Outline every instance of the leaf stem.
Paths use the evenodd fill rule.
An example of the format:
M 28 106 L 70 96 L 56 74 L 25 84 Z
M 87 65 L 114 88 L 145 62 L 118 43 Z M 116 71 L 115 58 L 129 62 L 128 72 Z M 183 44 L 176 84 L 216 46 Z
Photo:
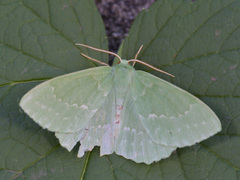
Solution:
M 79 180 L 83 180 L 84 179 L 84 175 L 85 175 L 88 163 L 91 151 L 90 153 L 90 150 L 87 154 L 87 155 L 84 165 L 81 175 L 79 179 Z

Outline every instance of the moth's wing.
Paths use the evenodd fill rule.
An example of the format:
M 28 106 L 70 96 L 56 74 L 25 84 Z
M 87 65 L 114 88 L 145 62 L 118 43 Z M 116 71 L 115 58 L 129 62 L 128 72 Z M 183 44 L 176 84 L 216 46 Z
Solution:
M 120 128 L 115 138 L 115 142 L 114 147 L 116 154 L 124 156 L 125 158 L 133 160 L 138 163 L 142 163 L 143 162 L 147 164 L 151 164 L 152 162 L 161 160 L 161 159 L 169 157 L 171 154 L 177 147 L 173 147 L 167 146 L 154 142 L 152 138 L 151 138 L 141 122 L 139 118 L 139 113 L 136 108 L 135 103 L 133 99 L 133 95 L 131 91 L 128 91 L 127 95 L 126 95 L 122 109 L 120 120 Z
M 91 151 L 94 147 L 95 146 L 100 146 L 100 154 L 102 155 L 109 154 L 113 153 L 114 149 L 114 128 L 115 106 L 115 95 L 114 88 L 113 90 L 112 88 L 107 97 L 100 108 L 97 111 L 87 124 L 84 129 L 80 130 L 79 132 L 73 133 L 55 133 L 61 145 L 70 151 L 76 144 L 79 141 L 81 145 L 78 153 L 78 157 L 82 157 L 83 156 L 85 151 Z
M 138 113 L 138 117 L 143 126 L 153 141 L 160 144 L 168 146 L 175 146 L 180 147 L 189 146 L 208 138 L 221 130 L 221 124 L 218 118 L 211 109 L 196 97 L 181 89 L 157 77 L 143 71 L 136 71 L 131 88 L 131 90 L 133 97 L 133 105 Z
M 65 148 L 69 151 L 71 151 L 73 148 L 77 143 L 81 139 L 85 136 L 86 132 L 87 131 L 83 129 L 78 132 L 72 133 L 63 133 L 57 132 L 56 131 L 55 136 L 58 138 L 61 145 L 61 146 Z
M 113 88 L 109 93 L 108 97 L 106 98 L 104 103 L 103 104 L 91 119 L 88 124 L 87 127 L 87 132 L 85 136 L 80 140 L 81 145 L 78 152 L 78 157 L 82 157 L 83 156 L 85 151 L 91 151 L 94 147 L 95 146 L 100 146 L 100 154 L 101 156 L 107 154 L 112 154 L 114 150 L 114 128 L 115 106 L 115 93 Z
M 27 93 L 21 100 L 20 105 L 25 112 L 36 122 L 44 128 L 46 128 L 51 131 L 63 133 L 71 133 L 78 132 L 85 128 L 88 122 L 94 115 L 102 105 L 109 93 L 113 85 L 112 82 L 112 67 L 105 66 L 101 67 L 92 68 L 72 73 L 55 78 L 45 82 L 37 86 Z

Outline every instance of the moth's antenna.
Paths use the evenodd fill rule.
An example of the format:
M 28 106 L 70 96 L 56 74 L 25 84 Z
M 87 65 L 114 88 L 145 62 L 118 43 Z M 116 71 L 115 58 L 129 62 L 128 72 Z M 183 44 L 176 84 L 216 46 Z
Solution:
M 111 52 L 106 50 L 100 49 L 86 45 L 77 43 L 76 45 L 78 45 L 89 48 L 90 49 L 92 49 L 96 51 L 102 52 L 113 55 L 119 59 L 121 63 L 122 60 L 120 56 L 115 53 Z M 91 60 L 93 60 L 92 58 Z
M 137 59 L 137 57 L 142 49 L 143 47 L 143 46 L 142 44 L 136 54 L 134 59 Z M 134 66 L 136 62 L 134 61 L 132 66 Z
M 157 71 L 168 75 L 172 77 L 176 77 L 175 76 L 171 74 L 159 69 L 155 67 L 150 65 L 150 64 L 144 62 L 136 59 L 130 59 L 132 60 L 128 60 L 128 62 L 137 62 L 149 67 Z
M 106 66 L 110 66 L 109 65 L 101 61 L 95 59 L 86 55 L 82 53 L 81 54 L 81 55 L 91 60 Z

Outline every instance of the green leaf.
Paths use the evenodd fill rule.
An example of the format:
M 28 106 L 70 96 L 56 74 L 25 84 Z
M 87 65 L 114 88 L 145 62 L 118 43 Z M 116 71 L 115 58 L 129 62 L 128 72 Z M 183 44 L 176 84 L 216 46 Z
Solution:
M 101 48 L 107 49 L 107 42 L 103 25 L 92 0 L 32 1 L 5 0 L 0 2 L 0 126 L 0 179 L 124 179 L 239 179 L 240 159 L 240 98 L 240 61 L 239 56 L 240 38 L 240 2 L 236 0 L 159 0 L 147 11 L 143 11 L 135 21 L 128 36 L 122 46 L 122 57 L 128 59 L 133 58 L 141 43 L 145 46 L 138 58 L 175 75 L 173 79 L 137 64 L 136 69 L 144 69 L 175 84 L 197 96 L 211 107 L 221 120 L 223 129 L 221 133 L 201 143 L 191 147 L 178 149 L 171 157 L 149 166 L 144 164 L 137 164 L 120 156 L 114 155 L 99 157 L 99 149 L 95 148 L 92 153 L 88 153 L 82 158 L 77 158 L 77 146 L 70 152 L 61 147 L 53 134 L 41 128 L 25 115 L 19 107 L 19 102 L 22 96 L 33 87 L 43 81 L 59 75 L 83 69 L 94 66 L 94 63 L 82 57 L 79 53 L 85 50 L 86 54 L 106 62 L 108 56 L 92 51 L 76 47 L 74 43 L 82 43 Z

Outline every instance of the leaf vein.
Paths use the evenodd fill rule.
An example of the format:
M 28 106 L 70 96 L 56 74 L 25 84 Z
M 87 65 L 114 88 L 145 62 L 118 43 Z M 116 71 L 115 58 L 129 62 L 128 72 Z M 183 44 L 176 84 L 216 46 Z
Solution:
M 188 42 L 195 33 L 202 27 L 210 20 L 216 15 L 218 14 L 227 7 L 231 5 L 233 2 L 230 3 L 225 6 L 221 8 L 217 11 L 211 15 L 201 24 L 197 27 L 196 28 L 188 37 L 183 43 L 182 45 L 176 53 L 175 59 L 177 59 L 177 58 L 179 54 L 183 49 Z
M 202 147 L 212 154 L 218 159 L 231 167 L 235 170 L 239 171 L 239 169 L 234 165 L 219 155 L 215 152 L 206 146 L 202 144 L 204 143 L 199 143 Z

